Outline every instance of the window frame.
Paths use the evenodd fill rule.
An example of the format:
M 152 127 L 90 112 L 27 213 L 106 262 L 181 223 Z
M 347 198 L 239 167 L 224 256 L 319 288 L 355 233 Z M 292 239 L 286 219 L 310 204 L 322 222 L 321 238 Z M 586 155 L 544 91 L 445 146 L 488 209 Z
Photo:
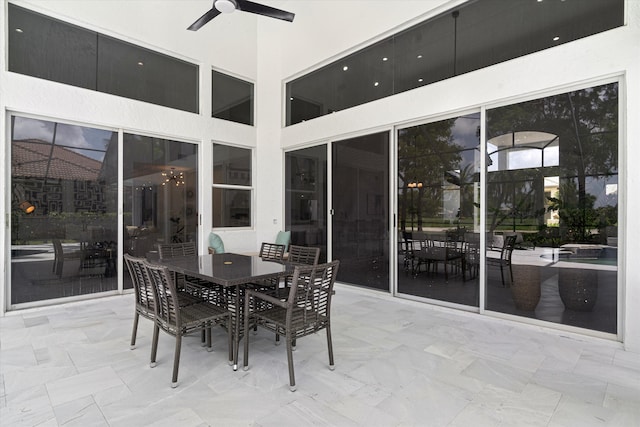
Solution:
M 254 228 L 255 220 L 255 209 L 256 205 L 255 196 L 255 175 L 254 171 L 255 167 L 255 151 L 252 147 L 248 147 L 219 141 L 213 141 L 211 145 L 211 155 L 213 164 L 214 158 L 215 146 L 221 146 L 239 149 L 247 150 L 249 153 L 251 180 L 250 185 L 220 183 L 216 183 L 213 174 L 214 168 L 212 164 L 211 177 L 211 209 L 212 213 L 210 218 L 212 230 L 248 230 Z M 216 189 L 224 190 L 249 191 L 249 224 L 245 225 L 231 226 L 233 225 L 217 226 L 214 225 L 214 205 L 215 201 L 213 197 L 213 191 Z

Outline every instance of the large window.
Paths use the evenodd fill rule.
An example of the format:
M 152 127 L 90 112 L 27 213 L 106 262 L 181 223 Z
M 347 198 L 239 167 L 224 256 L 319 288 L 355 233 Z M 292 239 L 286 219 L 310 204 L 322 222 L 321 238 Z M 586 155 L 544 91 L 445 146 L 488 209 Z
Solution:
M 191 241 L 196 242 L 198 221 L 197 206 L 197 185 L 198 181 L 197 166 L 197 146 L 194 144 L 133 134 L 125 133 L 123 137 L 124 174 L 123 178 L 124 196 L 123 212 L 125 252 L 138 257 L 154 257 L 158 243 L 177 243 Z
M 487 248 L 486 309 L 610 333 L 617 333 L 618 265 L 618 160 L 618 84 L 613 83 L 488 110 L 486 128 L 488 156 L 486 214 Z
M 250 227 L 252 215 L 252 151 L 248 149 L 219 144 L 213 144 L 213 185 L 212 192 L 213 196 L 212 217 L 213 228 L 230 227 Z
M 178 59 L 39 14 L 9 3 L 8 7 L 9 15 L 9 41 L 8 70 L 14 72 L 147 102 L 194 113 L 198 113 L 198 66 Z
M 108 291 L 117 289 L 116 269 L 118 233 L 117 174 L 117 135 L 115 131 L 85 127 L 17 116 L 11 116 L 11 274 L 10 301 L 12 305 Z
M 212 71 L 212 117 L 250 125 L 254 125 L 254 84 L 217 71 Z
M 624 0 L 537 1 L 533 0 L 478 0 L 468 2 L 448 12 L 394 35 L 292 81 L 287 84 L 287 113 L 286 124 L 290 125 L 455 76 L 605 31 L 624 24 Z
M 480 222 L 479 210 L 480 134 L 480 114 L 475 114 L 404 128 L 398 130 L 398 208 L 399 224 L 398 245 L 400 249 L 398 271 L 398 292 L 406 294 L 477 307 L 479 302 Z

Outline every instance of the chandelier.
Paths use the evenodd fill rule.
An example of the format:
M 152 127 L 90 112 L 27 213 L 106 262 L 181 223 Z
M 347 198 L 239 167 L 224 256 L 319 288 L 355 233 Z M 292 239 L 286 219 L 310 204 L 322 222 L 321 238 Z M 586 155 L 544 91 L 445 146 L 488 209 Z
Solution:
M 164 179 L 162 183 L 163 186 L 168 185 L 174 185 L 176 186 L 185 185 L 184 177 L 183 172 L 175 172 L 175 168 L 171 168 L 171 170 L 167 172 L 163 172 L 161 173 Z

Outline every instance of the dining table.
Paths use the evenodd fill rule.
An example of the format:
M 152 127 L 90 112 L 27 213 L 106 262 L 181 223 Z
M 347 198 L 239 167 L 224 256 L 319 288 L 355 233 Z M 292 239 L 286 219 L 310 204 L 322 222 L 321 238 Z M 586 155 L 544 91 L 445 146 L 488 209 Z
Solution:
M 204 255 L 167 258 L 153 261 L 156 264 L 164 266 L 171 271 L 189 277 L 198 279 L 200 283 L 219 285 L 225 293 L 226 308 L 232 313 L 233 343 L 233 369 L 237 371 L 238 363 L 238 351 L 240 338 L 240 326 L 243 322 L 243 299 L 244 291 L 249 284 L 256 283 L 265 283 L 271 279 L 278 279 L 292 275 L 296 264 L 284 261 L 265 260 L 256 255 L 247 255 L 232 253 L 216 253 Z

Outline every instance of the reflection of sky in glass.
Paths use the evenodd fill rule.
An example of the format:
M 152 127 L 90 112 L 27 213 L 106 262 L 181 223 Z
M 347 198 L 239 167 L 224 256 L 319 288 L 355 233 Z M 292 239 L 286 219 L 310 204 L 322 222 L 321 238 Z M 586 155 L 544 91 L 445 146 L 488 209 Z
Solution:
M 542 150 L 535 148 L 528 148 L 510 149 L 506 150 L 508 158 L 507 165 L 499 165 L 499 154 L 495 145 L 487 143 L 487 150 L 490 154 L 491 164 L 487 166 L 489 172 L 501 170 L 511 170 L 544 167 L 559 166 L 559 145 L 554 145 L 550 146 Z M 543 154 L 544 156 L 544 166 L 543 163 Z
M 68 147 L 74 151 L 84 156 L 100 161 L 104 160 L 105 154 L 114 133 L 112 131 L 79 126 L 59 123 L 41 120 L 19 117 L 15 117 L 14 127 L 13 128 L 14 140 L 34 139 L 42 142 L 51 143 L 55 135 L 55 141 L 56 145 Z
M 477 133 L 478 127 L 480 123 L 480 115 L 479 113 L 461 117 L 456 119 L 451 129 L 453 143 L 461 146 L 465 148 L 473 148 L 479 145 L 480 142 Z

